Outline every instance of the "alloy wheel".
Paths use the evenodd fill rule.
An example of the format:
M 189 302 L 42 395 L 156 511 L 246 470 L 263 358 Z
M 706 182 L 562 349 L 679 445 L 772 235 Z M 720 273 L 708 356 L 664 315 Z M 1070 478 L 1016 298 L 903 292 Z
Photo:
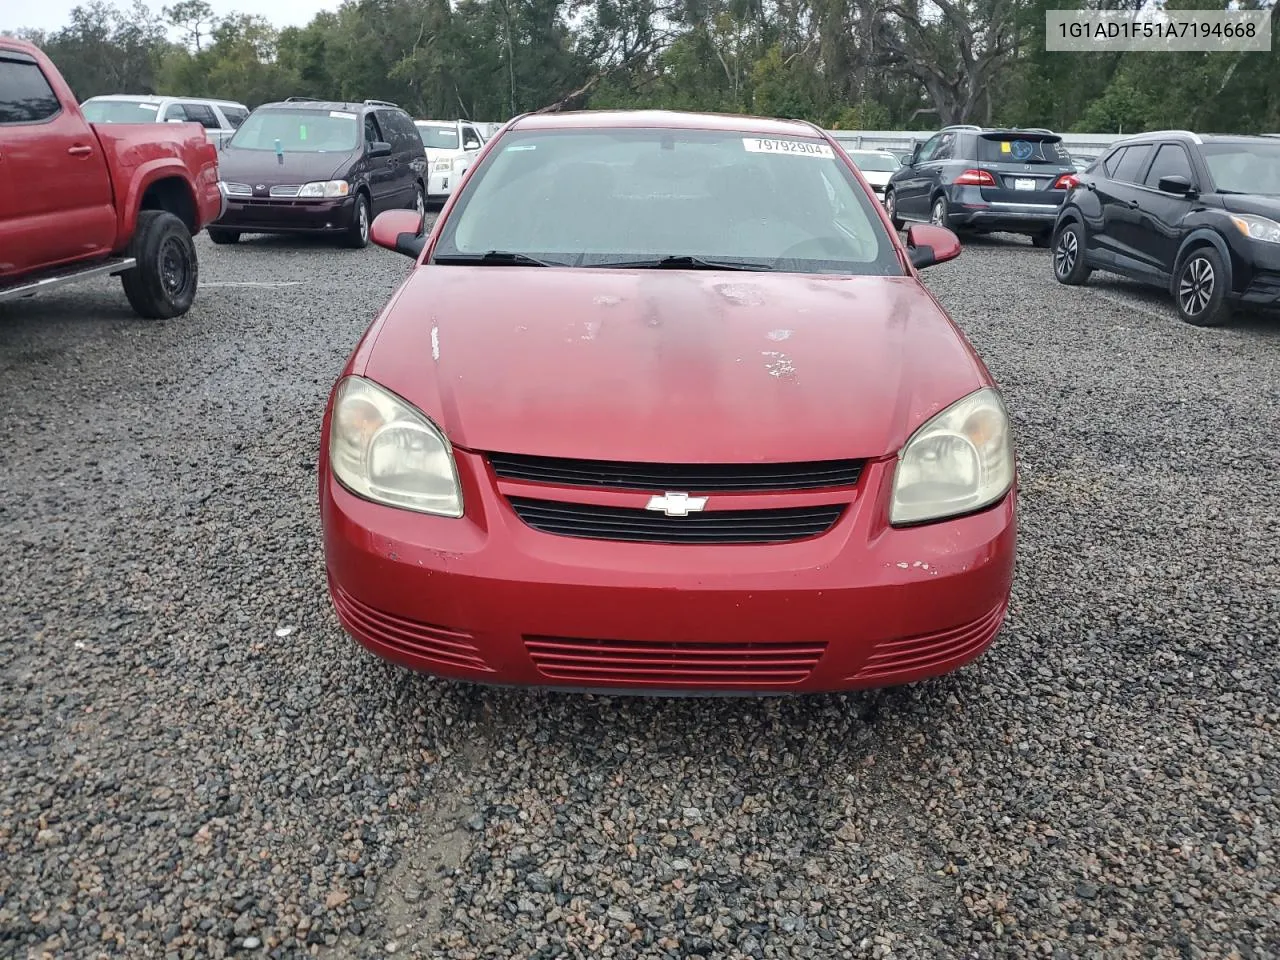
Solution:
M 1215 276 L 1212 264 L 1203 257 L 1194 257 L 1184 268 L 1179 285 L 1179 300 L 1183 310 L 1189 316 L 1197 316 L 1207 307 L 1214 293 Z
M 1078 242 L 1074 230 L 1067 229 L 1062 232 L 1054 252 L 1054 259 L 1055 269 L 1059 277 L 1066 277 L 1070 275 L 1075 266 L 1078 255 Z
M 945 226 L 945 203 L 941 198 L 933 205 L 932 212 L 931 221 L 934 225 L 941 226 Z

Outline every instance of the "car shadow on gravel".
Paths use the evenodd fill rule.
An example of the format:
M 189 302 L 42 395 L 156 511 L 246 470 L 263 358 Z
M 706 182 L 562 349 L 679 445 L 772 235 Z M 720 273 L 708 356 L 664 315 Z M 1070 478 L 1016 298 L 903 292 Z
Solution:
M 163 322 L 139 317 L 132 311 L 117 282 L 108 287 L 99 289 L 89 286 L 79 289 L 42 294 L 27 298 L 21 298 L 0 304 L 0 336 L 13 332 L 33 332 L 38 327 L 42 332 L 54 328 L 99 326 L 104 324 L 125 322 L 137 327 L 153 327 Z
M 901 739 L 914 739 L 945 717 L 980 708 L 985 671 L 981 660 L 955 673 L 906 686 L 835 694 L 696 696 L 614 695 L 473 685 L 402 672 L 390 666 L 394 710 L 407 719 L 421 710 L 464 721 L 471 733 L 468 749 L 477 759 L 501 752 L 530 753 L 548 764 L 567 764 L 601 750 L 638 755 L 663 755 L 736 766 L 753 753 L 777 754 L 791 749 L 817 763 L 855 763 Z M 819 752 L 811 749 L 814 730 L 822 729 L 825 739 Z M 758 772 L 769 777 L 777 770 L 765 766 Z

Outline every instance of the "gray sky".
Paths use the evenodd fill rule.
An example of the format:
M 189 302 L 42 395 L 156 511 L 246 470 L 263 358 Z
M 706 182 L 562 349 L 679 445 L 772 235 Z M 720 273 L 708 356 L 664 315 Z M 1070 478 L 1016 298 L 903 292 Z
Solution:
M 263 15 L 277 27 L 305 25 L 318 11 L 337 9 L 340 0 L 222 0 L 208 0 L 216 13 L 222 15 L 238 12 Z M 71 10 L 85 0 L 0 0 L 0 33 L 22 28 L 57 30 L 69 21 Z M 168 0 L 148 0 L 149 5 L 158 13 Z M 117 5 L 122 7 L 128 5 L 122 0 Z

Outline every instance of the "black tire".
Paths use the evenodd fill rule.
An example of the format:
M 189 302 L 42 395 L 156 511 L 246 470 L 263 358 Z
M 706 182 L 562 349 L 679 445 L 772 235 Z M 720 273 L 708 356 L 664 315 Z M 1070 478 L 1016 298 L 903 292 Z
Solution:
M 885 210 L 895 230 L 900 231 L 904 228 L 905 222 L 896 216 L 896 197 L 893 190 L 886 190 L 884 201 Z
M 1053 234 L 1051 229 L 1047 229 L 1039 233 L 1031 235 L 1031 242 L 1034 247 L 1042 249 L 1047 249 L 1052 245 Z
M 167 319 L 183 315 L 189 310 L 194 300 L 198 284 L 198 258 L 191 234 L 181 219 L 168 211 L 146 210 L 139 213 L 128 255 L 136 259 L 137 265 L 122 275 L 122 285 L 127 298 L 137 314 L 147 319 Z
M 234 244 L 238 242 L 241 236 L 239 231 L 230 230 L 219 228 L 209 227 L 207 231 L 210 239 L 214 244 L 221 245 Z
M 930 221 L 933 225 L 949 228 L 948 222 L 949 218 L 949 205 L 945 195 L 939 195 L 934 200 L 931 206 L 930 217 Z
M 366 195 L 362 192 L 357 194 L 355 206 L 352 216 L 352 221 L 343 238 L 343 245 L 353 249 L 362 249 L 368 246 L 370 223 L 371 219 L 369 201 Z
M 1231 319 L 1231 306 L 1227 301 L 1228 275 L 1222 259 L 1214 246 L 1204 246 L 1190 252 L 1179 269 L 1172 289 L 1179 314 L 1185 322 L 1202 327 L 1221 327 Z
M 1058 231 L 1053 247 L 1053 266 L 1055 278 L 1061 283 L 1067 285 L 1082 285 L 1087 282 L 1092 272 L 1085 259 L 1085 235 L 1082 225 L 1074 221 L 1069 221 Z

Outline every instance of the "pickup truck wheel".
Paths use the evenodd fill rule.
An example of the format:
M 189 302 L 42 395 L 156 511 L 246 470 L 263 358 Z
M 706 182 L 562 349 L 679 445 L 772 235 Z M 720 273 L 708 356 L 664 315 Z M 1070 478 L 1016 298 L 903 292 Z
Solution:
M 228 230 L 210 227 L 207 232 L 211 241 L 215 244 L 221 245 L 228 244 L 234 244 L 238 242 L 241 236 L 239 231 Z
M 352 222 L 344 237 L 344 245 L 354 249 L 363 249 L 369 244 L 370 218 L 369 202 L 365 194 L 357 194 L 355 207 L 353 211 Z
M 166 211 L 145 210 L 139 213 L 129 254 L 137 260 L 137 266 L 122 275 L 124 292 L 135 312 L 148 319 L 167 319 L 183 315 L 189 310 L 195 297 L 198 281 L 198 259 L 192 236 L 181 219 Z

